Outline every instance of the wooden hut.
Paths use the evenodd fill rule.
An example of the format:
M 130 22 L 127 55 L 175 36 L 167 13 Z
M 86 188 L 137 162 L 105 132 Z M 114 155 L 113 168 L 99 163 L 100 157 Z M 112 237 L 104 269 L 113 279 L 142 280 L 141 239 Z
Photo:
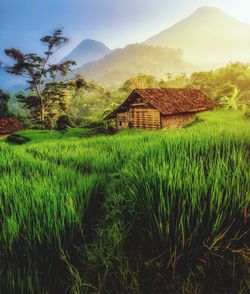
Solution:
M 135 89 L 129 96 L 120 106 L 107 116 L 107 119 L 116 119 L 116 125 L 118 130 L 130 128 L 143 129 L 157 129 L 173 127 L 179 128 L 184 126 L 189 122 L 194 120 L 197 113 L 214 109 L 216 107 L 216 103 L 211 100 L 203 93 L 199 89 L 178 88 L 180 89 L 172 88 L 162 88 L 160 89 Z
M 4 135 L 19 131 L 23 129 L 22 124 L 14 117 L 3 117 L 5 118 L 0 118 L 0 135 Z

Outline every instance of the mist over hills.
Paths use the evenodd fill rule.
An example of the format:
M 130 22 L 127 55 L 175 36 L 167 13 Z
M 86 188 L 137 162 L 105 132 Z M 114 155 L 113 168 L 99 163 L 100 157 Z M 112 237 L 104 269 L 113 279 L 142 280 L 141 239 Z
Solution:
M 103 57 L 107 54 L 111 52 L 111 51 L 106 45 L 101 42 L 94 40 L 89 39 L 85 39 L 66 56 L 60 61 L 62 62 L 68 60 L 72 60 L 76 62 L 78 67 L 81 66 L 86 63 L 97 60 Z
M 229 62 L 237 61 L 248 62 L 250 61 L 250 25 L 241 22 L 226 14 L 217 8 L 211 7 L 204 7 L 200 8 L 187 18 L 182 20 L 171 27 L 150 38 L 143 43 L 145 44 L 173 48 L 180 48 L 183 50 L 185 59 L 195 64 L 204 68 L 212 68 L 224 65 Z
M 118 87 L 127 79 L 132 76 L 139 74 L 147 74 L 154 75 L 158 78 L 165 78 L 167 73 L 191 73 L 195 71 L 209 70 L 223 66 L 228 63 L 237 61 L 250 62 L 250 25 L 241 22 L 226 14 L 217 8 L 211 7 L 202 7 L 186 18 L 178 22 L 171 27 L 150 38 L 141 44 L 137 44 L 129 45 L 121 49 L 111 50 L 104 44 L 95 40 L 85 39 L 65 57 L 60 61 L 71 60 L 77 61 L 77 67 L 65 78 L 73 78 L 76 74 L 80 74 L 89 80 L 93 80 L 105 86 L 112 87 Z M 1 74 L 0 86 L 6 84 L 5 90 L 13 87 L 17 89 L 21 87 L 19 82 L 15 82 L 20 85 L 16 88 L 14 81 L 17 81 L 15 76 L 11 76 L 6 74 Z
M 171 73 L 176 74 L 185 72 L 188 73 L 198 69 L 195 66 L 183 60 L 182 55 L 182 50 L 176 49 L 178 50 L 138 44 L 130 45 L 122 49 L 117 49 L 96 62 L 90 62 L 75 70 L 71 75 L 76 74 L 82 75 L 88 79 L 94 80 L 106 86 L 118 86 L 123 82 L 130 77 L 141 73 L 142 74 L 154 75 L 158 78 L 166 78 L 167 73 Z
M 218 9 L 213 7 L 201 7 L 187 18 L 182 20 L 171 27 L 152 37 L 141 44 L 130 45 L 122 49 L 118 49 L 95 62 L 90 62 L 75 70 L 74 72 L 82 75 L 88 79 L 92 79 L 105 85 L 117 85 L 129 77 L 139 73 L 156 75 L 154 76 L 161 78 L 169 72 L 176 74 L 182 72 L 191 73 L 192 71 L 213 69 L 235 61 L 250 62 L 250 25 L 242 23 Z M 165 51 L 160 49 L 159 47 L 166 49 Z M 150 45 L 147 47 L 142 45 Z M 181 54 L 182 50 L 183 56 Z

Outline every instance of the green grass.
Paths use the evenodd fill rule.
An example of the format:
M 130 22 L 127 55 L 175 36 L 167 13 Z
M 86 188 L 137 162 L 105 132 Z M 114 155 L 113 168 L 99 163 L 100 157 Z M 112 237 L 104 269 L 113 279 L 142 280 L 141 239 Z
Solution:
M 4 293 L 191 293 L 246 293 L 249 289 L 249 224 L 250 176 L 249 172 L 250 146 L 250 120 L 241 112 L 217 111 L 201 115 L 201 120 L 182 130 L 141 131 L 135 130 L 125 131 L 113 136 L 100 135 L 91 137 L 91 130 L 81 129 L 71 129 L 63 133 L 55 131 L 24 131 L 19 134 L 32 140 L 21 146 L 0 142 L 0 261 L 3 266 L 0 271 L 1 287 Z

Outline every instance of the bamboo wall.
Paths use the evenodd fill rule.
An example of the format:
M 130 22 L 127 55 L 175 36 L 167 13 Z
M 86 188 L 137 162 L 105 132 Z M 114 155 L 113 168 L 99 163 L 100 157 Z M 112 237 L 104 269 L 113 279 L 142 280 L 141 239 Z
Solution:
M 160 129 L 161 127 L 160 111 L 154 109 L 140 108 L 131 108 L 129 111 L 129 127 L 131 128 L 142 129 L 146 129 L 150 130 L 155 129 Z
M 128 112 L 118 113 L 116 117 L 116 121 L 117 129 L 120 130 L 128 128 L 143 129 L 160 129 L 161 127 L 161 120 L 160 113 L 157 109 L 147 108 L 147 106 L 142 106 L 140 107 L 133 107 L 128 110 Z

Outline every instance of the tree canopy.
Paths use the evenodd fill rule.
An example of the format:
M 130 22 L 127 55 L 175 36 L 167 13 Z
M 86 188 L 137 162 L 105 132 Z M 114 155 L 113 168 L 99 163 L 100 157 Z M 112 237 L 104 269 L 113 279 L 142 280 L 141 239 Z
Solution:
M 196 72 L 189 76 L 184 73 L 176 75 L 170 73 L 166 73 L 165 78 L 158 80 L 155 76 L 139 74 L 128 79 L 119 87 L 110 91 L 99 85 L 93 81 L 88 81 L 79 75 L 68 81 L 54 83 L 55 89 L 44 87 L 44 94 L 54 98 L 48 99 L 53 103 L 48 105 L 48 113 L 47 117 L 49 121 L 54 121 L 54 126 L 59 115 L 67 115 L 72 118 L 77 123 L 85 120 L 101 118 L 114 109 L 126 99 L 133 89 L 138 88 L 162 88 L 166 87 L 175 88 L 199 88 L 212 99 L 221 102 L 222 106 L 229 108 L 235 108 L 228 105 L 234 105 L 238 108 L 244 105 L 250 105 L 250 65 L 241 63 L 233 63 L 221 68 L 213 71 L 205 72 Z M 55 87 L 64 87 L 57 83 L 65 83 L 70 86 L 61 93 L 63 94 L 59 100 L 57 98 L 58 92 Z M 61 101 L 61 105 L 56 108 L 57 101 Z M 29 101 L 31 106 L 32 101 L 32 96 Z M 235 96 L 235 89 L 237 89 L 237 95 Z M 56 93 L 53 94 L 49 91 L 55 91 Z M 35 94 L 33 99 L 38 99 Z
M 50 35 L 46 35 L 40 39 L 41 43 L 46 47 L 43 56 L 33 53 L 25 54 L 15 48 L 7 49 L 5 50 L 5 54 L 13 60 L 14 64 L 7 66 L 6 71 L 12 74 L 18 75 L 26 78 L 30 92 L 28 96 L 20 94 L 17 99 L 23 104 L 25 108 L 30 110 L 30 114 L 34 121 L 40 124 L 43 129 L 55 115 L 57 111 L 66 111 L 66 90 L 71 86 L 68 82 L 56 81 L 59 75 L 64 76 L 70 71 L 72 65 L 76 65 L 74 61 L 69 60 L 56 64 L 50 63 L 51 57 L 57 50 L 66 44 L 68 40 L 62 33 L 62 29 L 57 29 Z

